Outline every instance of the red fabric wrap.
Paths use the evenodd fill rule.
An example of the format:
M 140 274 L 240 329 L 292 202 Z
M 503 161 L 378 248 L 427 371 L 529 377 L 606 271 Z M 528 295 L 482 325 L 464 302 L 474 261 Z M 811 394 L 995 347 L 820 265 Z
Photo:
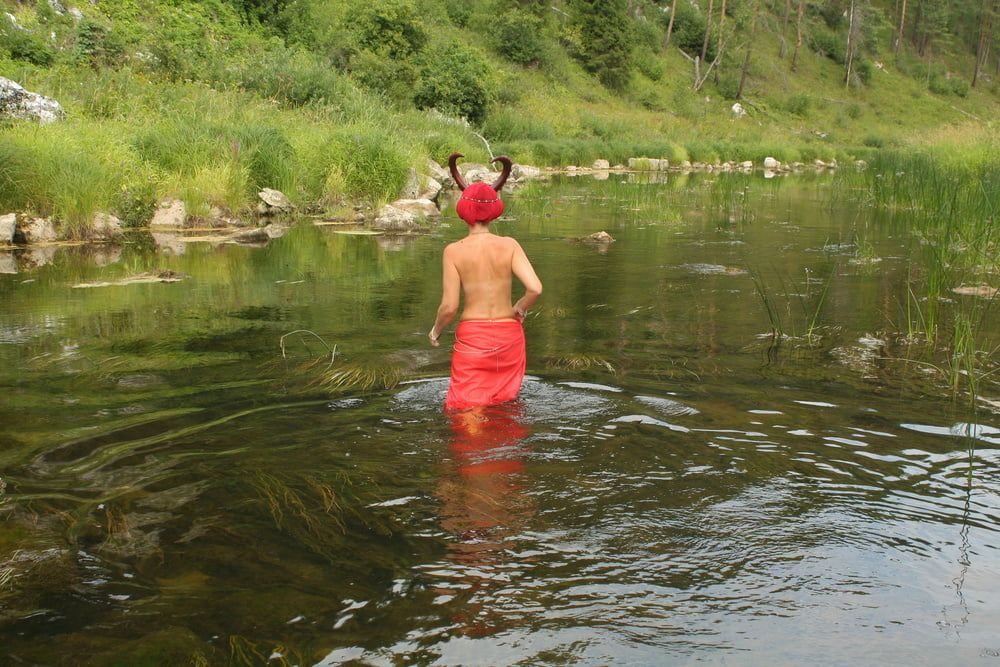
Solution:
M 450 410 L 497 404 L 514 399 L 520 390 L 526 367 L 525 339 L 522 325 L 519 321 L 467 320 L 461 322 L 456 329 L 456 339 L 452 354 L 451 377 L 445 407 Z
M 475 182 L 466 187 L 456 205 L 456 210 L 460 218 L 470 225 L 481 223 L 488 223 L 500 217 L 504 210 L 504 204 L 499 195 L 489 184 L 482 182 Z

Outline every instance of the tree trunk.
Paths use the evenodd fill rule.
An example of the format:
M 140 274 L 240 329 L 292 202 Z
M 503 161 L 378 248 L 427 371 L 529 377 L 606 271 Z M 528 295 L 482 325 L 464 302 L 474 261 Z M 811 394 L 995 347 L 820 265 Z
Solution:
M 799 0 L 797 9 L 796 32 L 796 43 L 792 58 L 791 69 L 793 72 L 797 71 L 798 59 L 799 54 L 803 40 L 802 25 L 804 13 L 804 8 L 805 0 Z
M 756 0 L 753 4 L 753 9 L 751 25 L 750 38 L 748 43 L 744 61 L 742 68 L 740 80 L 736 97 L 737 101 L 742 99 L 745 85 L 751 62 L 753 46 L 756 38 L 758 14 L 759 10 L 759 0 Z
M 779 54 L 780 59 L 784 59 L 787 55 L 787 31 L 791 8 L 791 0 L 786 0 L 783 21 L 783 25 L 781 35 L 781 42 Z
M 847 41 L 845 84 L 848 88 L 850 85 L 854 58 L 855 44 L 856 41 L 854 37 L 855 25 L 855 0 L 851 0 L 849 12 L 849 27 Z
M 990 14 L 989 0 L 983 0 L 981 9 L 979 38 L 977 43 L 976 58 L 973 77 L 972 78 L 971 87 L 976 87 L 983 66 L 986 61 L 986 54 L 987 36 L 992 30 L 987 26 L 992 22 Z
M 894 46 L 894 53 L 898 54 L 903 40 L 905 23 L 907 8 L 907 0 L 902 0 L 901 10 L 899 18 L 899 23 L 898 30 Z
M 669 47 L 675 20 L 677 4 L 677 0 L 673 0 L 670 19 L 668 25 L 664 46 L 665 49 Z
M 716 60 L 721 60 L 722 54 L 724 33 L 723 35 L 724 24 L 727 6 L 727 0 L 722 0 L 721 8 L 718 25 L 718 34 L 716 54 Z M 715 80 L 717 84 L 719 80 L 719 69 L 715 69 Z
M 707 51 L 709 43 L 712 19 L 713 8 L 714 4 L 713 0 L 708 0 L 708 10 L 706 18 L 706 25 L 705 32 L 701 54 L 701 61 L 705 63 L 707 56 Z

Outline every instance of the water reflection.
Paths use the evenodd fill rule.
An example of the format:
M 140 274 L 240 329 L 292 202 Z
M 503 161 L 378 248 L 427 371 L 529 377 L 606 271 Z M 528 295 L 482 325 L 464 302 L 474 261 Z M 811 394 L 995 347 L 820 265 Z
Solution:
M 450 457 L 435 494 L 441 500 L 440 525 L 450 537 L 447 549 L 447 564 L 433 573 L 441 578 L 439 603 L 447 602 L 457 594 L 464 602 L 452 620 L 457 624 L 456 633 L 483 636 L 502 630 L 501 617 L 490 612 L 488 605 L 495 597 L 495 590 L 510 581 L 504 562 L 510 557 L 508 540 L 525 529 L 534 513 L 534 504 L 524 492 L 528 482 L 525 475 L 525 459 L 531 452 L 525 441 L 531 431 L 523 422 L 523 407 L 517 402 L 504 405 L 463 411 L 449 415 L 452 436 L 449 446 Z

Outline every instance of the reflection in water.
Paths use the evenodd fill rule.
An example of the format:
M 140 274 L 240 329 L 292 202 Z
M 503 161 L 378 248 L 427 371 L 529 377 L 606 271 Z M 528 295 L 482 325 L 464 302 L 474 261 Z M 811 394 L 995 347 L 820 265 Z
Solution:
M 447 588 L 442 589 L 442 595 L 450 598 L 458 588 L 465 603 L 453 618 L 462 634 L 484 636 L 500 630 L 498 618 L 493 618 L 484 605 L 494 597 L 491 592 L 505 581 L 502 565 L 507 553 L 505 542 L 525 528 L 533 513 L 533 505 L 524 494 L 524 460 L 529 452 L 524 441 L 531 431 L 523 423 L 523 408 L 517 401 L 503 405 L 470 409 L 449 414 L 452 436 L 449 447 L 451 456 L 436 492 L 441 502 L 441 526 L 449 534 L 448 559 L 450 565 L 446 568 Z

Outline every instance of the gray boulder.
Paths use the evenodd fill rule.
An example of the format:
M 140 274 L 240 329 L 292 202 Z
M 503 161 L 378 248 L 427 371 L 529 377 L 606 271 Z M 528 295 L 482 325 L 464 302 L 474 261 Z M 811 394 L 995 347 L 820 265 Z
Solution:
M 438 180 L 431 176 L 418 174 L 415 170 L 410 169 L 408 175 L 407 180 L 400 195 L 401 199 L 421 199 L 436 200 L 442 189 L 442 185 Z
M 0 216 L 0 245 L 9 245 L 13 243 L 16 229 L 17 215 L 13 213 Z
M 781 164 L 778 160 L 772 157 L 765 157 L 763 164 L 764 168 L 768 170 L 776 170 L 780 168 Z
M 455 185 L 449 171 L 433 160 L 428 158 L 426 165 L 427 174 L 433 179 L 441 184 L 443 188 L 451 188 Z
M 405 232 L 426 231 L 426 220 L 440 216 L 440 212 L 432 201 L 424 199 L 402 199 L 381 207 L 372 225 L 374 229 L 390 232 Z
M 123 235 L 123 226 L 121 220 L 110 214 L 99 212 L 95 214 L 90 232 L 91 240 L 110 241 L 118 239 Z
M 666 171 L 669 167 L 669 161 L 665 159 L 659 159 L 642 157 L 640 158 L 629 158 L 627 162 L 629 169 L 636 171 Z
M 293 211 L 295 207 L 286 195 L 280 191 L 268 188 L 265 188 L 257 194 L 261 201 L 258 206 L 258 212 L 265 215 L 287 214 Z
M 518 164 L 513 164 L 511 172 L 511 177 L 519 181 L 536 179 L 540 177 L 542 173 L 540 169 L 533 166 Z
M 161 201 L 150 223 L 150 227 L 154 229 L 179 229 L 184 227 L 187 219 L 187 210 L 184 202 L 176 199 L 166 199 Z
M 28 91 L 12 80 L 0 76 L 0 119 L 35 120 L 42 124 L 54 122 L 63 118 L 64 114 L 62 107 L 56 100 Z
M 610 170 L 610 165 L 609 161 L 603 159 L 599 159 L 594 161 L 592 168 L 595 170 Z
M 27 220 L 19 219 L 15 235 L 15 240 L 21 243 L 29 244 L 44 243 L 50 243 L 58 240 L 58 235 L 56 231 L 55 226 L 51 219 L 47 218 L 31 218 Z

